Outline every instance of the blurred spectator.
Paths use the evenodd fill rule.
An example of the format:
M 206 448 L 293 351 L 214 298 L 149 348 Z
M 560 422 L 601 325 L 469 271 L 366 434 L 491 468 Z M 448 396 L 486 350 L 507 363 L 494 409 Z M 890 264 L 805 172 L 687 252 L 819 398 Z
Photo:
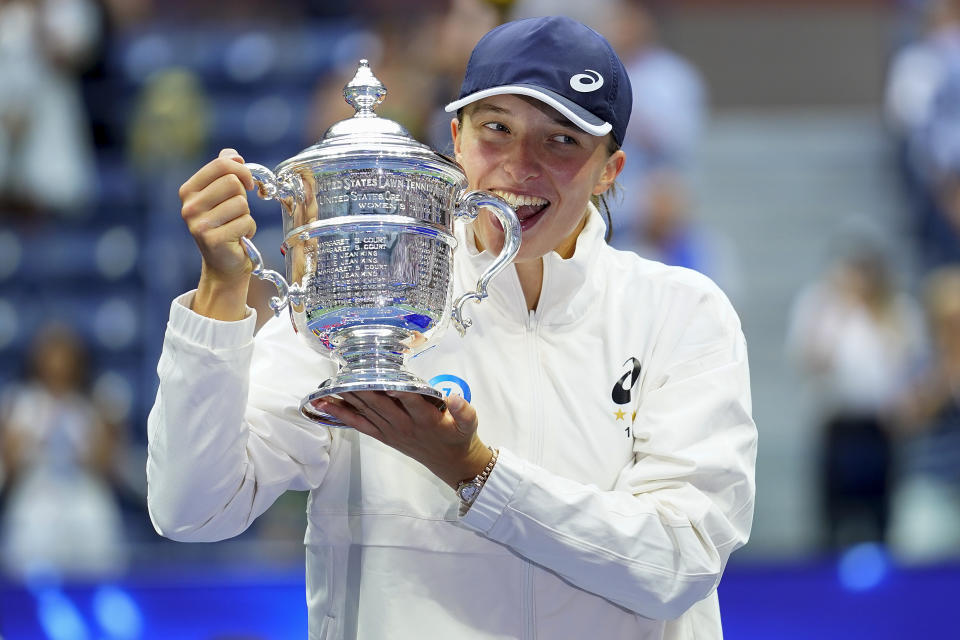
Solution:
M 5 570 L 21 577 L 41 570 L 73 574 L 102 574 L 118 572 L 125 562 L 125 539 L 120 512 L 110 487 L 119 441 L 118 429 L 104 419 L 88 393 L 89 368 L 86 349 L 72 330 L 60 325 L 49 325 L 38 332 L 29 355 L 27 379 L 6 389 L 0 398 L 0 442 L 6 476 L 4 508 L 0 522 L 0 556 Z
M 101 0 L 102 9 L 106 13 L 109 24 L 118 32 L 125 32 L 131 29 L 144 24 L 155 17 L 156 3 L 151 0 Z
M 613 241 L 618 244 L 618 235 L 636 239 L 636 227 L 652 229 L 660 225 L 660 220 L 645 222 L 642 216 L 659 210 L 655 203 L 663 197 L 665 184 L 653 174 L 662 170 L 664 175 L 675 174 L 686 183 L 693 169 L 695 157 L 707 114 L 707 92 L 700 75 L 690 63 L 659 42 L 657 22 L 648 2 L 644 0 L 616 0 L 617 10 L 609 26 L 613 41 L 625 63 L 631 82 L 633 97 L 633 110 L 623 147 L 629 157 L 619 180 L 624 200 L 612 209 Z M 690 250 L 700 253 L 699 261 L 713 261 L 704 255 L 708 250 L 701 234 L 686 233 L 685 243 Z M 687 261 L 675 257 L 666 259 L 672 263 L 691 266 L 713 277 L 719 275 L 712 266 L 694 266 L 692 254 Z M 688 232 L 700 226 L 689 217 L 684 228 Z M 719 283 L 729 288 L 732 282 Z M 702 245 L 694 250 L 693 244 Z
M 644 0 L 619 0 L 615 18 L 609 29 L 628 70 L 633 93 L 633 108 L 625 144 L 631 163 L 642 168 L 653 168 L 664 165 L 672 166 L 687 171 L 692 168 L 707 116 L 707 91 L 701 75 L 693 65 L 660 42 L 655 16 Z
M 644 177 L 645 185 L 637 194 L 628 194 L 626 200 L 635 214 L 633 220 L 621 222 L 621 227 L 611 240 L 611 244 L 620 249 L 631 250 L 644 257 L 671 265 L 694 269 L 710 277 L 733 299 L 740 294 L 740 269 L 735 250 L 729 239 L 720 233 L 707 227 L 696 219 L 693 211 L 692 198 L 682 172 L 665 168 L 652 171 Z
M 0 110 L 0 198 L 5 208 L 26 213 L 47 209 L 67 213 L 76 212 L 90 197 L 94 183 L 94 168 L 90 137 L 78 84 L 78 75 L 83 69 L 99 37 L 100 18 L 97 5 L 89 0 L 5 0 L 0 3 Z
M 487 0 L 450 0 L 448 8 L 440 17 L 436 24 L 434 51 L 442 51 L 443 55 L 428 55 L 433 108 L 427 126 L 425 142 L 441 152 L 453 155 L 450 125 L 452 115 L 445 112 L 442 107 L 457 97 L 463 73 L 473 48 L 482 36 L 500 23 L 499 14 L 493 3 Z
M 345 103 L 342 95 L 343 87 L 354 75 L 360 58 L 368 59 L 373 72 L 388 90 L 387 97 L 376 109 L 378 115 L 395 121 L 405 127 L 415 139 L 425 140 L 432 111 L 434 107 L 431 69 L 436 53 L 440 13 L 432 9 L 415 10 L 399 4 L 390 4 L 381 8 L 374 15 L 372 32 L 363 34 L 354 57 L 345 57 L 318 86 L 309 126 L 312 139 L 319 139 L 330 125 L 354 114 L 353 109 Z
M 612 208 L 613 244 L 626 248 L 636 241 L 639 229 L 642 235 L 663 227 L 664 219 L 644 221 L 644 215 L 666 213 L 660 204 L 669 191 L 688 190 L 698 149 L 708 112 L 706 87 L 698 71 L 688 61 L 660 43 L 656 17 L 649 2 L 642 0 L 617 0 L 607 26 L 613 42 L 623 58 L 630 77 L 633 96 L 633 110 L 623 147 L 629 158 L 619 180 L 624 199 Z M 672 239 L 686 246 L 687 258 L 668 257 L 660 250 L 648 255 L 643 248 L 635 248 L 644 256 L 697 269 L 716 279 L 730 293 L 736 285 L 731 251 L 721 247 L 728 245 L 717 237 L 708 240 L 699 223 L 686 210 L 682 233 Z M 646 249 L 658 243 L 646 241 Z M 662 176 L 676 176 L 664 181 Z
M 206 150 L 210 126 L 210 110 L 207 97 L 197 77 L 190 70 L 169 67 L 150 77 L 138 97 L 130 123 L 128 148 L 131 165 L 142 174 L 147 182 L 156 177 L 155 172 L 179 171 L 182 166 L 193 166 Z
M 876 248 L 857 249 L 839 261 L 821 281 L 814 283 L 801 293 L 792 310 L 788 347 L 802 369 L 817 385 L 823 412 L 820 482 L 821 500 L 827 527 L 828 546 L 836 548 L 867 540 L 884 541 L 888 530 L 892 464 L 891 427 L 887 419 L 904 394 L 910 370 L 923 346 L 923 331 L 920 311 L 912 300 L 896 288 L 883 255 Z
M 936 93 L 950 67 L 960 54 L 960 3 L 956 0 L 928 0 L 925 15 L 926 30 L 922 39 L 904 46 L 893 57 L 890 64 L 885 93 L 885 112 L 889 125 L 898 137 L 908 137 L 928 120 Z
M 933 273 L 926 282 L 925 308 L 932 341 L 930 358 L 901 411 L 905 438 L 901 459 L 902 479 L 896 493 L 890 539 L 901 558 L 911 561 L 928 561 L 960 557 L 960 267 L 956 265 Z
M 343 56 L 335 69 L 317 86 L 308 127 L 311 141 L 320 139 L 329 126 L 353 115 L 354 111 L 343 99 L 343 86 L 352 78 L 360 58 L 368 59 L 374 73 L 388 89 L 387 98 L 377 109 L 378 115 L 396 121 L 407 129 L 413 137 L 444 153 L 452 153 L 451 116 L 441 108 L 456 97 L 470 53 L 481 36 L 499 23 L 497 10 L 489 0 L 450 0 L 446 2 L 428 2 L 418 8 L 374 2 L 376 19 L 371 32 L 361 32 L 351 40 L 351 56 Z
M 957 221 L 956 183 L 960 181 L 960 0 L 930 0 L 926 12 L 926 33 L 923 38 L 902 48 L 892 59 L 888 76 L 885 97 L 885 109 L 887 120 L 897 142 L 900 168 L 910 202 L 912 218 L 910 224 L 917 239 L 922 268 L 928 269 L 960 259 L 960 225 Z
M 920 154 L 922 172 L 918 181 L 921 192 L 917 198 L 917 219 L 920 255 L 923 269 L 929 270 L 952 263 L 960 262 L 960 53 L 955 66 L 949 71 L 939 89 L 928 121 L 919 133 L 917 148 Z

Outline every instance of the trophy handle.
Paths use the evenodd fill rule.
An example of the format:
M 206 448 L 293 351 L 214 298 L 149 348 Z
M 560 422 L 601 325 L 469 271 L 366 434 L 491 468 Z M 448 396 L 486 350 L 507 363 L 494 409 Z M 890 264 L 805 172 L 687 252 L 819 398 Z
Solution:
M 250 170 L 257 188 L 258 196 L 262 199 L 267 200 L 274 199 L 281 200 L 289 198 L 301 203 L 305 201 L 303 181 L 299 175 L 291 173 L 278 180 L 277 176 L 268 168 L 262 165 L 254 163 L 245 163 L 244 166 Z
M 505 241 L 502 251 L 480 277 L 475 291 L 465 293 L 458 297 L 453 305 L 452 320 L 461 336 L 465 334 L 465 330 L 472 325 L 472 320 L 463 316 L 463 308 L 467 301 L 472 299 L 478 302 L 488 296 L 487 287 L 491 279 L 502 271 L 515 257 L 520 248 L 521 238 L 521 226 L 514 210 L 504 200 L 489 192 L 475 190 L 464 192 L 458 199 L 455 214 L 458 218 L 468 218 L 472 221 L 478 216 L 480 208 L 491 208 L 504 228 Z
M 303 294 L 298 284 L 289 285 L 283 275 L 273 270 L 265 269 L 261 254 L 252 241 L 244 236 L 239 239 L 250 260 L 253 264 L 252 274 L 263 280 L 271 282 L 276 286 L 279 296 L 272 297 L 268 304 L 278 317 L 282 309 L 290 304 L 302 304 Z
M 265 269 L 262 255 L 251 240 L 244 236 L 239 239 L 253 266 L 252 274 L 263 280 L 272 282 L 278 290 L 279 296 L 272 297 L 268 304 L 278 317 L 282 309 L 290 304 L 301 304 L 303 297 L 302 292 L 297 284 L 289 285 L 283 275 L 273 270 Z M 295 173 L 279 181 L 275 174 L 265 166 L 254 163 L 244 163 L 251 172 L 257 188 L 258 196 L 265 200 L 275 199 L 280 200 L 291 198 L 298 202 L 304 202 L 303 182 Z
M 252 274 L 263 280 L 271 282 L 276 286 L 279 296 L 272 297 L 268 304 L 278 317 L 282 309 L 290 304 L 301 304 L 303 295 L 298 284 L 289 285 L 283 275 L 273 270 L 265 269 L 261 254 L 252 241 L 244 236 L 239 239 L 253 266 Z

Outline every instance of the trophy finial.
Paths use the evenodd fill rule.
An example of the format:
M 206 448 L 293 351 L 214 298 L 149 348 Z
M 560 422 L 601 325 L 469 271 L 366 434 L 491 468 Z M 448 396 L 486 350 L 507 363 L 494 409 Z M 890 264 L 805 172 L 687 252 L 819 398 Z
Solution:
M 366 59 L 361 59 L 355 77 L 344 87 L 343 92 L 345 99 L 356 111 L 355 117 L 377 117 L 373 111 L 376 106 L 382 102 L 387 92 L 385 86 L 374 76 Z

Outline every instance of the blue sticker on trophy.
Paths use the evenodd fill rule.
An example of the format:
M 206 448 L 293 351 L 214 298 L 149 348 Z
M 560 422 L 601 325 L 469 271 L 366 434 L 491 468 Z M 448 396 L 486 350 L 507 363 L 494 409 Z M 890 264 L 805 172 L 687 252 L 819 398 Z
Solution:
M 444 398 L 452 396 L 462 396 L 466 402 L 471 402 L 471 392 L 469 386 L 465 380 L 453 375 L 445 374 L 435 376 L 428 381 L 430 385 L 442 393 Z

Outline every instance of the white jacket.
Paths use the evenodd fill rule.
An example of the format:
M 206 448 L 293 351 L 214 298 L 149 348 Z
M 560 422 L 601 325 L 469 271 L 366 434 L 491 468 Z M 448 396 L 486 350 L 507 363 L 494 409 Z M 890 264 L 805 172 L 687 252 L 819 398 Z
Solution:
M 333 365 L 300 341 L 286 317 L 269 321 L 254 340 L 254 316 L 232 324 L 204 318 L 189 311 L 190 293 L 174 302 L 159 367 L 160 389 L 149 421 L 148 502 L 156 531 L 179 541 L 213 541 L 239 534 L 286 489 L 311 490 L 307 534 L 307 593 L 311 638 L 417 640 L 446 638 L 603 639 L 710 639 L 722 637 L 716 588 L 730 553 L 747 542 L 753 513 L 756 429 L 752 419 L 746 348 L 737 316 L 722 292 L 705 277 L 611 249 L 603 242 L 604 223 L 594 209 L 570 260 L 545 256 L 543 288 L 537 311 L 530 314 L 512 268 L 492 281 L 489 298 L 466 309 L 475 322 L 463 339 L 453 329 L 408 363 L 411 370 L 443 389 L 465 394 L 478 412 L 480 440 L 500 449 L 500 458 L 476 502 L 462 519 L 453 490 L 419 464 L 353 429 L 330 430 L 299 417 L 299 400 L 333 372 Z M 469 232 L 460 231 L 455 272 L 455 293 L 472 287 L 491 256 L 475 252 Z

